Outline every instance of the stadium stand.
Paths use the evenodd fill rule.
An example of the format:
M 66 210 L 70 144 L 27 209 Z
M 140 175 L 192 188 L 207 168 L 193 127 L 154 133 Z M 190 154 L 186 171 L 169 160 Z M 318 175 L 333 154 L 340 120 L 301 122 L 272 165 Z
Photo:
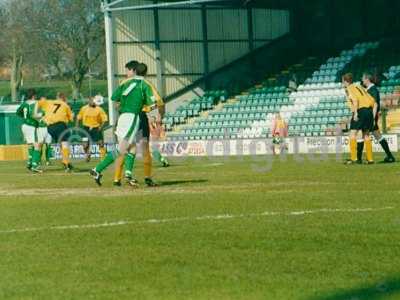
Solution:
M 163 122 L 166 126 L 166 130 L 172 130 L 173 126 L 184 123 L 190 118 L 197 116 L 199 116 L 201 112 L 214 108 L 218 103 L 226 101 L 227 97 L 227 92 L 223 90 L 219 90 L 215 91 L 208 91 L 201 97 L 190 100 L 192 101 L 187 102 L 180 106 L 178 108 L 174 113 L 166 113 Z
M 303 82 L 316 68 L 321 63 L 321 59 L 313 57 L 309 57 L 300 63 L 294 65 L 259 84 L 252 88 L 243 95 L 229 100 L 221 106 L 214 106 L 214 110 L 202 115 L 189 124 L 176 128 L 177 130 L 167 133 L 171 139 L 195 140 L 196 139 L 212 139 L 237 138 L 242 131 L 251 125 L 251 122 L 257 120 L 264 118 L 270 113 L 275 113 L 284 105 L 290 104 L 289 101 L 287 87 L 291 74 L 295 74 L 299 82 Z M 171 126 L 166 128 L 170 130 Z
M 323 63 L 315 59 L 308 59 L 275 77 L 264 82 L 245 93 L 227 101 L 224 105 L 196 119 L 192 123 L 181 126 L 174 131 L 167 134 L 169 138 L 175 140 L 217 139 L 230 138 L 251 138 L 270 137 L 270 127 L 274 114 L 279 112 L 289 123 L 289 135 L 316 136 L 333 134 L 337 125 L 342 123 L 350 114 L 340 80 L 342 74 L 348 71 L 353 71 L 358 77 L 362 71 L 376 60 L 371 58 L 381 57 L 377 53 L 387 51 L 389 44 L 374 42 L 356 44 L 352 49 L 342 51 L 339 56 L 329 58 Z M 395 86 L 400 83 L 397 79 L 390 79 L 383 82 L 381 90 L 384 97 L 388 94 L 392 94 Z M 294 72 L 301 83 L 296 91 L 288 92 L 286 79 Z M 377 65 L 385 69 L 395 61 L 399 62 L 400 58 L 394 56 Z M 394 66 L 391 70 L 397 70 Z

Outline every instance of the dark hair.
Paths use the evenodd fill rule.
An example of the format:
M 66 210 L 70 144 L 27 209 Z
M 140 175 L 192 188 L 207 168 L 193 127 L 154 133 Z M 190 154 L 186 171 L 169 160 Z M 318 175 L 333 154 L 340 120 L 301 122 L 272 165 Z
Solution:
M 130 62 L 126 63 L 125 68 L 129 70 L 136 70 L 137 66 L 138 66 L 139 62 L 135 60 L 131 60 L 133 61 L 128 61 Z
M 58 92 L 57 94 L 57 98 L 60 99 L 66 100 L 66 96 L 65 93 L 61 92 Z
M 146 64 L 142 63 L 139 63 L 136 68 L 136 74 L 139 76 L 145 76 L 147 73 L 147 69 L 148 69 Z
M 373 80 L 373 75 L 369 72 L 364 72 L 363 75 L 363 77 L 367 78 L 368 80 L 372 82 Z
M 27 99 L 31 99 L 36 96 L 36 92 L 35 89 L 28 89 L 27 92 Z
M 350 84 L 354 83 L 353 82 L 353 77 L 352 73 L 347 73 L 342 76 L 342 80 Z

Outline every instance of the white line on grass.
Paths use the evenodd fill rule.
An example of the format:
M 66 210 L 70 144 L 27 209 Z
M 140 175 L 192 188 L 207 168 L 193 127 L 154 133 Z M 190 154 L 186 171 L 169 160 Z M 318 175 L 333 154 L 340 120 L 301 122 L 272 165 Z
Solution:
M 155 224 L 179 222 L 190 221 L 215 220 L 220 220 L 244 218 L 249 218 L 271 216 L 297 216 L 322 213 L 360 213 L 395 209 L 394 207 L 373 208 L 359 208 L 339 209 L 325 208 L 313 210 L 282 212 L 276 211 L 266 211 L 261 213 L 241 214 L 208 215 L 195 217 L 183 217 L 160 219 L 134 220 L 124 220 L 112 222 L 107 222 L 95 224 L 69 225 L 64 225 L 44 227 L 37 227 L 2 230 L 0 230 L 0 234 L 4 234 L 26 232 L 30 232 L 50 230 L 64 230 L 85 229 L 89 229 L 107 227 L 121 226 L 135 224 Z

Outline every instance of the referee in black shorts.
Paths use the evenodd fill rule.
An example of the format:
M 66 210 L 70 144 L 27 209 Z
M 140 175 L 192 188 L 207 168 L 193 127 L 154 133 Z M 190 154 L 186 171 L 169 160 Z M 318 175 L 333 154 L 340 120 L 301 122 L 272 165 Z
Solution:
M 379 91 L 377 87 L 373 82 L 372 76 L 369 72 L 365 72 L 362 77 L 362 82 L 368 93 L 374 98 L 377 105 L 377 111 L 375 116 L 374 125 L 371 131 L 374 138 L 378 141 L 385 152 L 386 156 L 383 162 L 386 163 L 391 163 L 395 162 L 395 158 L 391 152 L 388 144 L 386 139 L 382 135 L 380 131 L 378 123 L 379 119 L 380 105 L 380 95 Z M 361 159 L 364 146 L 364 142 L 358 142 L 357 149 L 357 155 L 359 159 Z

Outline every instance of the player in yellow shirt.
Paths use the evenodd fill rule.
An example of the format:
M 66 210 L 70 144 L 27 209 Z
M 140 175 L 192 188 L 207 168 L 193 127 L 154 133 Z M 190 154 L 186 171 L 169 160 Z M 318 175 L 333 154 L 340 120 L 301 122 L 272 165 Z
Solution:
M 352 113 L 352 118 L 350 124 L 350 160 L 346 163 L 350 164 L 357 163 L 357 152 L 357 136 L 360 132 L 365 143 L 367 163 L 372 164 L 373 163 L 372 142 L 369 134 L 373 128 L 375 116 L 377 109 L 377 105 L 374 99 L 361 85 L 353 83 L 353 77 L 351 73 L 348 73 L 342 76 L 342 83 L 345 88 L 348 99 L 348 103 Z
M 86 161 L 89 162 L 90 161 L 91 153 L 90 149 L 91 147 L 91 143 L 98 143 L 100 148 L 100 152 L 101 158 L 104 158 L 106 151 L 104 146 L 103 135 L 103 130 L 104 126 L 108 120 L 108 118 L 105 112 L 101 106 L 96 104 L 95 98 L 89 98 L 88 104 L 82 107 L 79 112 L 76 119 L 76 126 L 79 127 L 79 123 L 82 122 L 83 128 L 88 134 L 90 138 L 90 141 L 87 137 L 84 141 L 84 150 L 86 154 Z
M 52 147 L 51 149 L 52 138 L 50 134 L 48 132 L 47 124 L 45 121 L 45 116 L 49 114 L 51 112 L 50 110 L 50 106 L 46 97 L 41 97 L 39 101 L 38 102 L 38 107 L 44 114 L 43 122 L 40 124 L 44 124 L 41 126 L 45 128 L 41 129 L 46 131 L 47 133 L 42 145 L 43 146 L 45 146 L 45 155 L 46 165 L 50 165 L 50 160 L 52 156 Z M 42 153 L 43 152 L 43 148 L 41 152 Z M 42 158 L 42 154 L 41 155 Z
M 52 138 L 54 142 L 61 144 L 62 162 L 66 171 L 72 171 L 72 166 L 69 159 L 70 155 L 70 152 L 68 140 L 70 136 L 70 132 L 68 127 L 68 123 L 73 121 L 73 113 L 67 102 L 66 96 L 62 93 L 58 93 L 56 100 L 51 101 L 47 101 L 46 108 L 45 120 L 48 125 L 48 131 Z

